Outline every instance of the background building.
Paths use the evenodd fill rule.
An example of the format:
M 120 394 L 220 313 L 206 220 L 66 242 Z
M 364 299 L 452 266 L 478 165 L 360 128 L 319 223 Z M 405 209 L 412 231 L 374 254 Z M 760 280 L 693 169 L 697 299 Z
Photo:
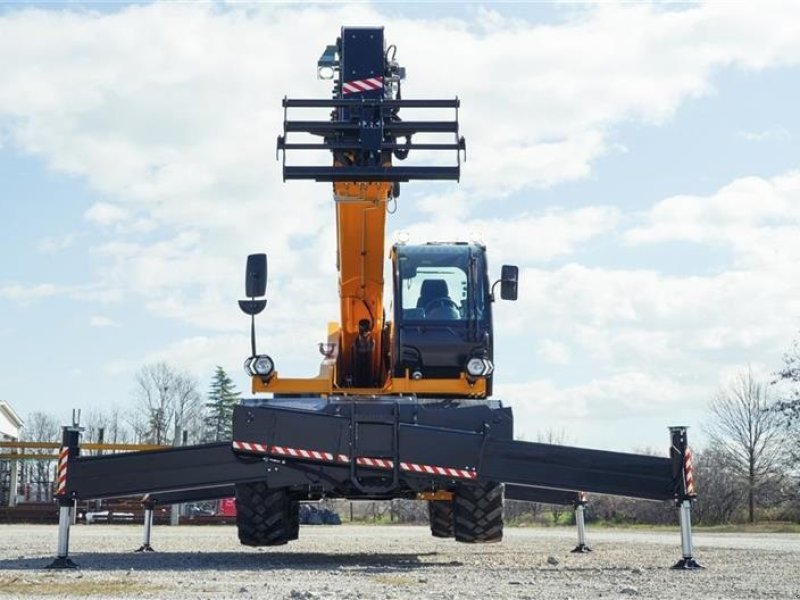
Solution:
M 18 480 L 18 461 L 0 460 L 0 505 L 12 506 L 16 503 Z M 20 430 L 23 425 L 23 421 L 6 401 L 0 401 L 0 441 L 18 441 L 20 437 Z M 0 455 L 9 454 L 10 450 L 0 448 Z

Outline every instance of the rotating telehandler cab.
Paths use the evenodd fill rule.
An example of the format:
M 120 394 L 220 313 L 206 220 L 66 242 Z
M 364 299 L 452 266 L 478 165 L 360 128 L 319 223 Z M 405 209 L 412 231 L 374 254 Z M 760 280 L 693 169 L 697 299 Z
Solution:
M 319 345 L 322 360 L 318 376 L 306 379 L 281 377 L 271 356 L 256 352 L 255 316 L 266 308 L 267 255 L 254 253 L 247 260 L 245 299 L 238 304 L 251 318 L 251 356 L 244 362 L 256 397 L 244 400 L 233 412 L 233 441 L 137 453 L 80 457 L 80 427 L 65 427 L 59 467 L 60 536 L 56 567 L 72 566 L 67 554 L 71 505 L 78 499 L 100 499 L 144 494 L 150 516 L 154 505 L 236 495 L 238 536 L 243 544 L 261 546 L 285 544 L 299 536 L 299 502 L 324 498 L 428 500 L 432 535 L 464 542 L 499 542 L 503 533 L 503 498 L 574 504 L 582 525 L 585 491 L 676 502 L 680 505 L 683 557 L 676 567 L 694 568 L 689 512 L 695 492 L 685 426 L 671 428 L 669 458 L 515 441 L 511 409 L 492 397 L 493 359 L 492 303 L 499 283 L 501 299 L 517 299 L 518 268 L 505 265 L 497 282 L 490 281 L 485 246 L 475 243 L 395 244 L 391 249 L 393 299 L 389 317 L 384 307 L 385 220 L 388 206 L 398 198 L 400 183 L 415 180 L 458 180 L 466 143 L 458 128 L 458 100 L 410 100 L 400 97 L 405 71 L 396 61 L 396 47 L 384 45 L 383 28 L 343 27 L 335 45 L 327 46 L 318 64 L 319 76 L 333 83 L 331 99 L 283 99 L 286 118 L 276 146 L 283 152 L 283 179 L 310 179 L 333 183 L 341 319 L 328 327 L 328 338 Z M 328 164 L 293 165 L 287 155 L 322 151 Z M 326 119 L 290 120 L 288 111 L 330 109 Z M 425 116 L 444 110 L 456 111 L 453 120 L 413 119 L 414 110 Z M 433 165 L 430 159 L 443 151 L 452 153 L 451 165 Z M 395 163 L 417 158 L 420 162 L 397 167 Z

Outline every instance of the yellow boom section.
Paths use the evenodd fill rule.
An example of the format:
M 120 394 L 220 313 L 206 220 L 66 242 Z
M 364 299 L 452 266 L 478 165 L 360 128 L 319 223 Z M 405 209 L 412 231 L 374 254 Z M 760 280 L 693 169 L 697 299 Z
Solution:
M 392 184 L 385 182 L 366 183 L 340 182 L 334 184 L 337 230 L 337 265 L 339 273 L 340 317 L 341 328 L 338 349 L 339 354 L 336 382 L 339 387 L 383 387 L 387 374 L 383 353 L 384 318 L 383 309 L 385 242 L 385 226 L 387 203 L 391 197 Z

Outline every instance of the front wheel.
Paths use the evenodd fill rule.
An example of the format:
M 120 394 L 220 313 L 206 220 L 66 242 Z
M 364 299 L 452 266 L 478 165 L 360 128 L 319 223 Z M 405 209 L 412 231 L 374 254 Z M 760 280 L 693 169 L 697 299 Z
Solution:
M 456 541 L 464 543 L 488 543 L 501 541 L 503 536 L 503 485 L 499 483 L 489 483 L 487 484 L 462 484 L 455 490 L 453 498 L 453 512 L 454 534 Z
M 297 517 L 298 502 L 290 497 L 287 488 L 268 488 L 265 481 L 235 485 L 237 515 L 236 520 L 239 539 L 243 545 L 254 546 L 269 546 L 282 545 L 293 539 L 297 538 L 299 521 Z

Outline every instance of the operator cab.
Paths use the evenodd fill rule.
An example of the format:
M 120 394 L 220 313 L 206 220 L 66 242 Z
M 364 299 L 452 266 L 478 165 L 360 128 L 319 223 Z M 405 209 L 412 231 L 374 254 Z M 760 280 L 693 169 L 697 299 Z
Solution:
M 472 358 L 492 359 L 491 292 L 487 270 L 485 246 L 475 243 L 428 243 L 423 245 L 395 244 L 392 250 L 394 281 L 394 376 L 403 377 L 407 373 L 414 378 L 459 378 L 465 371 L 467 362 Z

